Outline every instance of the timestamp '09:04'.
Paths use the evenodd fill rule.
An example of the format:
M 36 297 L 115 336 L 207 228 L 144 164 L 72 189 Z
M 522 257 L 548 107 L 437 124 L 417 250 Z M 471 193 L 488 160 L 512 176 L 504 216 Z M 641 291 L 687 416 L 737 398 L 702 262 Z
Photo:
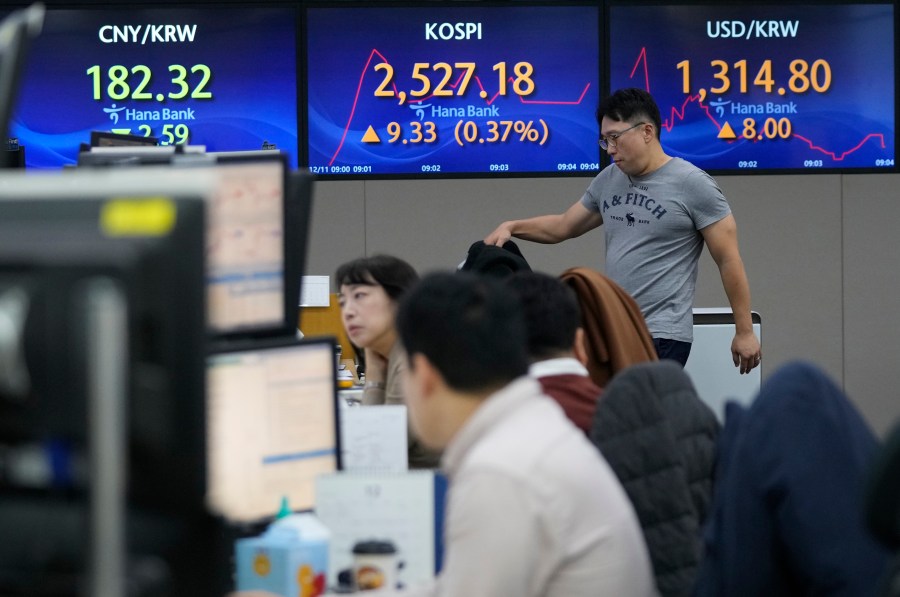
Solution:
M 154 95 L 148 88 L 153 78 L 151 68 L 145 65 L 135 65 L 129 69 L 122 65 L 113 65 L 106 69 L 105 76 L 107 81 L 106 94 L 109 99 L 116 100 L 130 99 L 135 100 L 150 100 L 163 101 L 164 99 L 179 100 L 186 98 L 190 94 L 190 99 L 212 99 L 212 92 L 206 89 L 212 77 L 210 66 L 198 64 L 188 68 L 181 65 L 168 65 L 168 72 L 174 73 L 168 81 L 178 89 L 164 94 L 160 90 Z M 93 65 L 85 71 L 92 81 L 92 99 L 97 100 L 103 99 L 102 86 L 104 76 L 99 65 Z M 193 88 L 187 82 L 188 72 L 200 77 Z

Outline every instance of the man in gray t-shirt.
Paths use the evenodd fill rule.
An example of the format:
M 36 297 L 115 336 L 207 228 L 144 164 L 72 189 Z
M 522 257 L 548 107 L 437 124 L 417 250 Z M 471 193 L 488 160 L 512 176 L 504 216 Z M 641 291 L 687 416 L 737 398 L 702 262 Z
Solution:
M 484 239 L 487 244 L 501 245 L 512 237 L 543 243 L 555 243 L 579 236 L 606 223 L 606 274 L 632 295 L 641 308 L 660 358 L 671 358 L 684 364 L 688 358 L 692 337 L 692 310 L 699 258 L 705 243 L 717 265 L 735 318 L 736 333 L 731 346 L 733 361 L 743 374 L 758 366 L 761 356 L 760 344 L 752 330 L 749 285 L 739 251 L 735 220 L 719 187 L 709 175 L 684 160 L 666 155 L 660 143 L 661 116 L 655 102 L 646 90 L 622 89 L 605 99 L 598 109 L 601 132 L 600 143 L 614 162 L 597 175 L 581 198 L 564 213 L 504 222 Z

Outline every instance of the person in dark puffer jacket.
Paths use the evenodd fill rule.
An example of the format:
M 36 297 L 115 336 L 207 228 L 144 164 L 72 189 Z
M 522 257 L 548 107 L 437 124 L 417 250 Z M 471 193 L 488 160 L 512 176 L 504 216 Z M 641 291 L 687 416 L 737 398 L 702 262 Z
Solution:
M 702 528 L 712 497 L 717 441 L 720 425 L 711 409 L 701 401 L 689 377 L 676 362 L 664 360 L 633 365 L 619 372 L 608 385 L 597 407 L 591 431 L 591 439 L 603 454 L 624 487 L 637 513 L 650 554 L 658 591 L 665 597 L 687 596 L 692 593 L 702 556 Z

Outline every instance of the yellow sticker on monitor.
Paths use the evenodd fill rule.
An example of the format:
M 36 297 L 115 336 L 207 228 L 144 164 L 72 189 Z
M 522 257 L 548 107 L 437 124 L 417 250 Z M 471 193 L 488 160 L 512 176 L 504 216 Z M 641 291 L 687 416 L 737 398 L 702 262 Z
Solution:
M 175 225 L 177 209 L 173 201 L 165 198 L 142 198 L 140 199 L 113 199 L 109 201 L 102 207 L 100 215 L 100 225 L 103 232 L 109 236 L 160 236 L 167 235 Z

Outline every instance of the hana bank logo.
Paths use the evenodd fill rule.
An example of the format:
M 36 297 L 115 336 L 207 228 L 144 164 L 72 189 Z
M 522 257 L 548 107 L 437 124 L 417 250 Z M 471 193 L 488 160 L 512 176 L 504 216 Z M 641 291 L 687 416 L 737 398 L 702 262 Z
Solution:
M 724 100 L 720 99 L 718 100 L 709 102 L 710 106 L 715 107 L 717 114 L 719 118 L 724 118 L 724 106 L 731 103 L 731 100 Z
M 414 105 L 413 103 L 408 104 L 408 107 L 413 110 L 414 110 L 416 115 L 420 121 L 423 120 L 425 108 L 431 107 L 431 104 L 423 104 L 420 102 Z
M 111 107 L 107 108 L 103 108 L 103 111 L 109 115 L 110 120 L 112 120 L 114 124 L 118 124 L 119 118 L 119 112 L 125 109 L 125 107 L 119 107 L 117 108 L 114 102 Z

